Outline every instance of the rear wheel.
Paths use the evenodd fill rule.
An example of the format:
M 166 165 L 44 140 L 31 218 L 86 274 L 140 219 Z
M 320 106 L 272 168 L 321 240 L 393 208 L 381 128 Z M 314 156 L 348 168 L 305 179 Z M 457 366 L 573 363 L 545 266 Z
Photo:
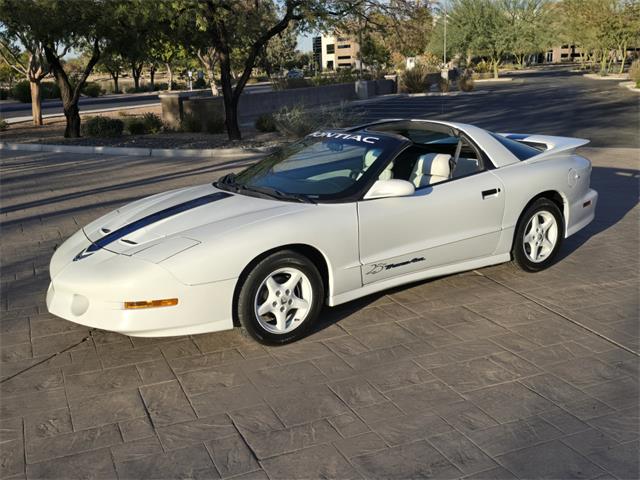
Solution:
M 521 218 L 516 231 L 512 253 L 515 263 L 525 271 L 534 272 L 542 270 L 550 266 L 554 261 L 560 248 L 564 234 L 564 225 L 562 214 L 556 204 L 547 198 L 540 198 L 529 206 Z
M 286 344 L 303 337 L 318 317 L 324 298 L 324 288 L 321 276 L 315 265 L 307 258 L 293 251 L 281 251 L 268 256 L 253 267 L 244 280 L 238 296 L 237 310 L 240 323 L 254 339 L 266 344 Z

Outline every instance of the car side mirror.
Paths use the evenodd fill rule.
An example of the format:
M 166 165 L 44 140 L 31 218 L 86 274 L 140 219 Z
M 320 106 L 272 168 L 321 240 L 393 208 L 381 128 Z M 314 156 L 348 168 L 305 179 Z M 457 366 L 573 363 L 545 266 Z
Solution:
M 415 190 L 414 184 L 406 180 L 396 179 L 391 179 L 389 180 L 379 180 L 375 182 L 364 197 L 364 199 L 369 199 L 384 198 L 409 196 L 414 194 Z

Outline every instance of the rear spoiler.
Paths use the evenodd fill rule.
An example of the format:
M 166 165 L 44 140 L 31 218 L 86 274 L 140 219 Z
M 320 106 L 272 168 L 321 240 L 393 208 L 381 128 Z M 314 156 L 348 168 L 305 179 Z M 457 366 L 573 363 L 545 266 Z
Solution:
M 590 143 L 590 140 L 578 138 L 541 135 L 515 134 L 513 133 L 498 133 L 502 136 L 542 150 L 540 154 L 530 158 L 529 160 L 537 160 L 549 158 L 561 153 L 566 155 L 574 153 L 576 149 Z

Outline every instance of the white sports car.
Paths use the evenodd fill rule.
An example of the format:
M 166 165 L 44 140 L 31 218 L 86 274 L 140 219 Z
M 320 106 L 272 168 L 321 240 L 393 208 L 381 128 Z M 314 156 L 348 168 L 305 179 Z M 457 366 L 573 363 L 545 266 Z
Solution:
M 573 152 L 589 140 L 537 135 L 493 133 L 474 126 L 451 122 L 393 119 L 344 130 L 317 131 L 271 155 L 238 174 L 229 174 L 216 182 L 163 193 L 131 203 L 87 225 L 60 246 L 51 259 L 47 307 L 52 314 L 80 324 L 134 336 L 170 336 L 227 330 L 239 323 L 260 343 L 283 344 L 301 338 L 318 317 L 323 304 L 334 306 L 401 284 L 514 260 L 523 270 L 535 272 L 552 264 L 564 239 L 592 222 L 598 194 L 590 188 L 591 162 Z

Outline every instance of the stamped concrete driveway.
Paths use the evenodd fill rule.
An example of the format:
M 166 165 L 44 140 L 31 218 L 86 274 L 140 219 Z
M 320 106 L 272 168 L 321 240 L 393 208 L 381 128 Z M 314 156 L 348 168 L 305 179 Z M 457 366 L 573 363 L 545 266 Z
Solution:
M 639 438 L 638 411 L 638 311 L 639 263 L 638 150 L 630 148 L 582 148 L 582 153 L 594 161 L 592 184 L 601 193 L 597 221 L 565 243 L 561 261 L 545 272 L 527 275 L 507 264 L 409 286 L 324 312 L 318 331 L 302 342 L 287 347 L 263 348 L 236 331 L 166 339 L 139 339 L 82 327 L 47 314 L 44 302 L 48 261 L 56 246 L 82 225 L 125 202 L 171 188 L 207 182 L 238 166 L 236 161 L 95 156 L 2 152 L 0 363 L 0 477 L 5 478 L 364 478 L 638 478 Z
M 210 160 L 2 153 L 2 343 L 0 424 L 2 477 L 35 478 L 117 477 L 122 478 L 316 478 L 320 477 L 471 478 L 635 478 L 638 472 L 638 151 L 630 149 L 583 149 L 594 162 L 593 184 L 601 193 L 597 222 L 565 244 L 561 262 L 543 273 L 527 274 L 505 265 L 413 285 L 325 312 L 319 331 L 301 343 L 279 348 L 263 348 L 236 331 L 168 339 L 139 339 L 82 327 L 47 314 L 44 303 L 48 261 L 56 245 L 86 222 L 124 202 L 162 190 L 208 181 L 228 171 L 228 165 Z

